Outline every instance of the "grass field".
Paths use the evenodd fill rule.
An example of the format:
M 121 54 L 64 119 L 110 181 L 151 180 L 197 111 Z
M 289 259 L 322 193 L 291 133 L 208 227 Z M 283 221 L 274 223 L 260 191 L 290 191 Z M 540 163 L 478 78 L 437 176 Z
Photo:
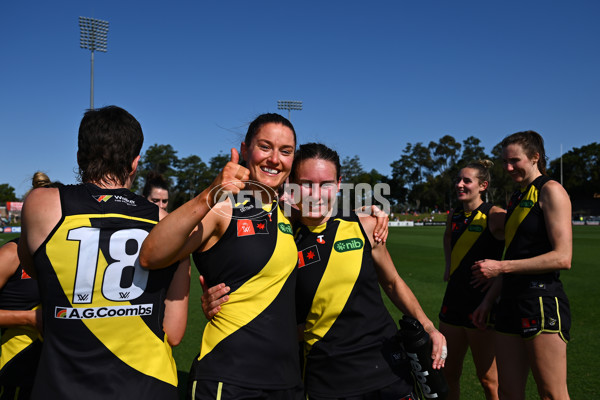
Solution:
M 600 241 L 600 227 L 588 226 L 575 226 L 573 230 L 574 236 L 574 252 L 572 270 L 563 272 L 561 276 L 571 303 L 572 318 L 571 341 L 568 347 L 568 382 L 571 399 L 592 399 L 600 394 L 600 383 L 598 374 L 600 349 L 596 335 L 600 328 L 599 312 L 600 308 L 600 300 L 595 278 L 600 276 L 597 263 Z M 444 292 L 442 239 L 443 227 L 416 227 L 412 228 L 391 228 L 387 246 L 395 262 L 400 274 L 412 289 L 429 317 L 437 324 L 437 316 Z M 184 340 L 173 352 L 178 366 L 182 396 L 187 380 L 187 373 L 194 356 L 198 353 L 203 329 L 206 322 L 200 307 L 201 290 L 197 281 L 198 273 L 193 269 L 188 326 Z M 476 378 L 473 363 L 467 354 L 462 381 L 462 398 L 466 400 L 478 400 L 484 397 Z M 527 388 L 527 399 L 534 399 L 538 398 L 533 380 L 530 376 Z M 388 308 L 396 320 L 402 317 L 399 313 L 384 296 Z M 0 234 L 0 244 L 17 235 Z

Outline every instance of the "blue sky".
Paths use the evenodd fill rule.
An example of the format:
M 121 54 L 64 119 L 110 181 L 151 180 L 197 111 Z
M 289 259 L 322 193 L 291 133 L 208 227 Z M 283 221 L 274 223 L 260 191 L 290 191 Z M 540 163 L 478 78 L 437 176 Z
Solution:
M 95 107 L 116 104 L 128 110 L 141 122 L 145 137 L 143 152 L 152 144 L 171 144 L 180 157 L 196 154 L 206 161 L 212 156 L 238 146 L 249 122 L 261 112 L 277 112 L 277 100 L 303 100 L 304 109 L 291 114 L 300 142 L 321 141 L 337 149 L 342 156 L 359 155 L 364 168 L 390 174 L 390 163 L 400 158 L 406 143 L 436 141 L 447 133 L 461 141 L 472 135 L 480 138 L 488 151 L 507 134 L 532 128 L 544 135 L 548 156 L 553 160 L 568 150 L 600 140 L 600 1 L 477 0 L 299 1 L 244 0 L 196 1 L 70 1 L 2 1 L 0 5 L 0 131 L 2 155 L 0 183 L 9 183 L 20 196 L 28 190 L 33 172 L 42 169 L 53 179 L 68 183 L 75 182 L 77 129 L 90 97 L 90 52 L 79 48 L 79 15 L 110 21 L 107 53 L 95 53 Z

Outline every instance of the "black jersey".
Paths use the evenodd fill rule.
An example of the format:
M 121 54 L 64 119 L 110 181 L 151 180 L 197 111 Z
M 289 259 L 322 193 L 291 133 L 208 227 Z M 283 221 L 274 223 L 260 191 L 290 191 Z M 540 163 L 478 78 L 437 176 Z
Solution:
M 296 240 L 299 251 L 298 276 L 296 295 L 298 323 L 305 322 L 304 341 L 304 383 L 309 396 L 340 397 L 359 395 L 384 387 L 399 379 L 386 359 L 382 350 L 385 341 L 397 332 L 397 328 L 383 302 L 369 242 L 357 216 L 331 219 L 323 225 L 313 227 L 301 226 L 296 232 Z
M 101 189 L 91 183 L 59 187 L 62 216 L 58 224 L 33 256 L 41 293 L 44 329 L 44 343 L 32 398 L 81 399 L 177 399 L 177 372 L 171 350 L 162 326 L 166 294 L 175 270 L 175 266 L 156 271 L 148 271 L 140 266 L 138 255 L 143 241 L 158 220 L 158 208 L 144 198 L 124 189 Z
M 486 294 L 479 288 L 474 288 L 470 282 L 472 278 L 471 268 L 476 261 L 486 259 L 500 260 L 504 247 L 504 241 L 495 239 L 489 228 L 488 222 L 489 218 L 489 213 L 493 205 L 488 203 L 482 203 L 478 208 L 467 215 L 461 206 L 454 210 L 451 220 L 451 254 L 450 277 L 442 304 L 442 308 L 439 316 L 442 321 L 450 324 L 474 328 L 472 321 L 472 313 L 479 305 Z
M 0 355 L 0 385 L 17 386 L 28 386 L 32 385 L 41 350 L 41 343 L 40 336 L 37 330 L 30 326 L 2 328 Z M 31 310 L 39 307 L 40 299 L 37 281 L 31 278 L 24 270 L 20 264 L 14 273 L 0 290 L 0 309 L 9 310 Z M 11 241 L 18 245 L 18 238 Z
M 250 201 L 234 205 L 229 226 L 216 244 L 206 251 L 193 253 L 195 264 L 209 286 L 224 282 L 231 288 L 228 301 L 221 306 L 221 310 L 205 327 L 199 356 L 194 362 L 190 378 L 194 380 L 203 379 L 228 383 L 248 388 L 275 389 L 295 388 L 300 382 L 297 335 L 295 316 L 294 293 L 296 278 L 297 251 L 293 238 L 291 225 L 278 206 L 270 204 L 265 207 L 255 206 L 256 202 Z
M 539 204 L 539 198 L 543 185 L 551 180 L 547 176 L 541 175 L 524 189 L 516 191 L 512 196 L 508 206 L 505 227 L 506 248 L 505 259 L 509 260 L 531 258 L 548 252 L 553 249 L 549 239 L 544 217 L 544 213 Z M 509 273 L 503 275 L 503 284 L 502 297 L 518 297 L 522 298 L 542 296 L 546 295 L 555 296 L 563 293 L 562 284 L 559 279 L 559 271 L 537 274 L 523 274 Z

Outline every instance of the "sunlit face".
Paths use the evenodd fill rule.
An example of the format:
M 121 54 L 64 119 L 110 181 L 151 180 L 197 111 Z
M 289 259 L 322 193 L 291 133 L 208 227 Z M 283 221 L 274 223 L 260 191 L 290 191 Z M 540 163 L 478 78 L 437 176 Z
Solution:
M 502 149 L 503 167 L 514 181 L 523 185 L 529 184 L 539 173 L 537 162 L 539 160 L 539 156 L 537 153 L 533 158 L 529 158 L 520 144 L 514 143 L 516 144 L 510 144 Z
M 480 182 L 477 176 L 477 170 L 472 168 L 464 168 L 460 170 L 455 182 L 455 187 L 458 200 L 462 202 L 467 202 L 480 199 L 481 193 L 488 187 L 488 182 Z
M 279 188 L 284 182 L 290 173 L 294 155 L 295 147 L 294 135 L 291 129 L 281 124 L 275 123 L 268 123 L 263 125 L 253 138 L 250 144 L 242 143 L 242 155 L 250 172 L 250 179 L 255 180 L 274 189 Z
M 147 199 L 151 202 L 155 204 L 166 211 L 168 203 L 168 191 L 164 189 L 156 187 L 153 187 Z
M 299 185 L 300 197 L 296 197 L 298 207 L 301 212 L 301 218 L 303 222 L 312 225 L 318 225 L 326 221 L 332 210 L 339 187 L 339 181 L 336 175 L 336 167 L 333 162 L 314 158 L 302 161 L 297 167 L 294 183 Z

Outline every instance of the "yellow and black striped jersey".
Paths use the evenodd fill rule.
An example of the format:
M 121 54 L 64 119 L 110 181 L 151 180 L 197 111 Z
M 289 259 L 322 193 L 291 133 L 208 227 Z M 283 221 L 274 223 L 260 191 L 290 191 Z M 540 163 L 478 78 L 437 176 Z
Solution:
M 399 379 L 385 355 L 384 344 L 397 332 L 397 328 L 383 302 L 369 242 L 357 216 L 332 218 L 324 224 L 315 227 L 301 226 L 295 233 L 299 256 L 296 296 L 298 323 L 305 322 L 304 339 L 304 382 L 308 395 L 338 398 L 363 394 L 386 386 Z M 409 368 L 407 364 L 404 378 L 409 381 Z
M 35 328 L 28 326 L 2 328 L 0 355 L 0 385 L 17 386 L 32 386 L 41 350 L 41 336 Z M 31 310 L 39 307 L 40 299 L 37 281 L 31 278 L 24 270 L 20 264 L 13 275 L 9 278 L 4 286 L 0 291 L 0 309 L 7 310 Z M 18 244 L 18 238 L 11 241 Z
M 296 279 L 297 252 L 290 223 L 276 203 L 261 206 L 255 201 L 246 201 L 234 205 L 229 226 L 216 244 L 205 252 L 197 252 L 193 255 L 196 266 L 210 287 L 223 282 L 231 288 L 228 301 L 221 306 L 221 310 L 205 327 L 199 356 L 194 362 L 190 378 L 194 380 L 212 380 L 249 388 L 284 389 L 296 387 L 301 383 L 298 354 L 297 330 L 295 320 L 294 292 Z
M 101 189 L 91 183 L 59 187 L 62 217 L 47 239 L 34 254 L 34 265 L 40 285 L 44 327 L 44 343 L 32 398 L 89 399 L 177 399 L 177 372 L 172 353 L 162 326 L 166 294 L 175 270 L 175 266 L 156 271 L 148 271 L 140 266 L 138 255 L 143 241 L 158 220 L 158 207 L 126 189 Z
M 542 187 L 551 179 L 544 175 L 541 175 L 525 188 L 517 191 L 512 195 L 508 206 L 505 227 L 506 248 L 505 259 L 509 260 L 530 258 L 552 251 L 552 246 L 548 237 L 543 211 L 539 203 L 539 198 Z M 559 279 L 559 271 L 537 274 L 517 274 L 511 273 L 503 275 L 503 285 L 502 296 L 524 298 L 548 295 L 553 296 L 563 293 L 562 284 Z

